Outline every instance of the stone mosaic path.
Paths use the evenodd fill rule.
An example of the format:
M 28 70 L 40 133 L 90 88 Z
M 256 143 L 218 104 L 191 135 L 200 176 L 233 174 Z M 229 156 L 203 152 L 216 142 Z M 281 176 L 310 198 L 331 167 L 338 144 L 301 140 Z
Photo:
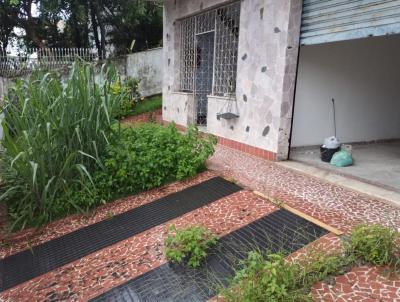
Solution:
M 339 302 L 350 301 L 368 302 L 375 301 L 389 302 L 394 301 L 400 301 L 400 281 L 399 276 L 388 276 L 383 267 L 365 266 L 361 266 L 353 269 L 344 275 L 336 277 L 332 286 L 325 283 L 317 283 L 313 288 L 312 293 L 315 301 L 335 301 Z
M 252 192 L 247 190 L 243 190 L 211 203 L 204 207 L 195 210 L 166 223 L 157 226 L 128 239 L 89 255 L 10 289 L 0 293 L 0 300 L 11 301 L 62 301 L 84 301 L 97 296 L 106 291 L 165 263 L 163 242 L 169 225 L 174 223 L 178 228 L 195 224 L 201 224 L 221 236 L 229 233 L 249 223 L 277 210 L 278 208 Z M 193 179 L 188 183 L 198 183 L 202 179 L 213 174 L 208 172 Z M 57 225 L 62 225 L 63 221 L 59 221 Z M 112 202 L 107 208 L 112 209 Z M 176 187 L 175 183 L 170 190 Z M 129 204 L 129 199 L 124 202 Z M 117 207 L 120 202 L 116 202 Z
M 14 233 L 10 235 L 3 232 L 0 236 L 0 259 L 47 241 L 54 239 L 83 227 L 93 224 L 100 221 L 143 205 L 172 193 L 177 192 L 194 185 L 198 184 L 211 178 L 217 176 L 215 172 L 207 171 L 193 178 L 178 182 L 168 185 L 115 201 L 99 207 L 86 215 L 72 215 L 60 220 L 55 221 L 39 229 L 30 229 Z
M 102 221 L 70 233 L 0 260 L 0 272 L 3 276 L 0 286 L 0 292 L 8 289 L 74 261 L 112 245 L 137 235 L 157 226 L 168 222 L 185 214 L 205 206 L 213 202 L 240 191 L 241 187 L 220 177 L 215 177 L 208 180 L 162 198 Z
M 211 159 L 208 165 L 210 169 L 236 180 L 241 184 L 261 192 L 270 197 L 283 201 L 289 205 L 343 231 L 347 231 L 360 222 L 377 223 L 394 227 L 400 231 L 400 209 L 386 203 L 347 189 L 278 165 L 227 147 L 217 146 L 215 155 Z
M 349 232 L 354 226 L 360 223 L 378 223 L 392 227 L 400 231 L 400 209 L 380 200 L 376 200 L 368 196 L 349 190 L 283 167 L 278 165 L 227 147 L 217 146 L 215 155 L 209 160 L 208 167 L 226 176 L 251 189 L 259 191 L 273 199 L 281 201 L 305 213 L 345 232 Z M 320 283 L 315 285 L 312 292 L 314 300 L 323 302 L 338 301 L 391 301 L 400 302 L 400 276 L 388 276 L 383 274 L 384 268 L 371 266 L 355 268 L 344 276 L 338 276 L 332 284 Z M 328 251 L 338 250 L 342 247 L 338 236 L 330 234 L 315 242 L 316 248 Z M 305 250 L 295 253 L 292 258 L 301 257 Z
M 169 224 L 173 223 L 180 227 L 196 224 L 202 224 L 222 236 L 231 232 L 277 210 L 276 206 L 255 194 L 254 189 L 274 199 L 283 201 L 292 207 L 301 211 L 345 232 L 349 232 L 353 226 L 361 222 L 380 223 L 400 229 L 400 210 L 386 203 L 300 173 L 250 155 L 222 146 L 217 146 L 215 155 L 211 158 L 208 165 L 215 172 L 207 171 L 191 179 L 113 202 L 99 208 L 88 215 L 74 215 L 52 223 L 39 230 L 28 230 L 8 236 L 1 233 L 0 259 L 52 239 L 155 200 L 221 174 L 236 181 L 247 188 L 161 225 L 152 228 L 135 236 L 91 254 L 36 278 L 0 293 L 0 301 L 85 301 L 98 296 L 102 293 L 165 263 L 163 243 Z M 361 301 L 361 296 L 366 301 L 400 301 L 399 276 L 386 276 L 379 267 L 359 267 L 343 276 L 338 276 L 335 282 L 329 284 L 321 283 L 315 285 L 312 292 L 315 301 Z M 312 248 L 321 248 L 327 250 L 341 249 L 340 238 L 332 234 L 328 234 L 311 245 Z M 292 255 L 293 258 L 300 257 L 308 251 L 304 249 Z

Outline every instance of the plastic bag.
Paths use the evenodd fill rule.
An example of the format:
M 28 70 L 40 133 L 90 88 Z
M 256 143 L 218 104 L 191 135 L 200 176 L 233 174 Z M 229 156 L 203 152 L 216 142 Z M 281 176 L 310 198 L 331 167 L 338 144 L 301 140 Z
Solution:
M 335 149 L 339 147 L 341 145 L 335 136 L 330 136 L 332 137 L 325 138 L 323 147 L 326 148 L 331 149 Z
M 333 165 L 337 167 L 344 167 L 349 166 L 353 164 L 353 160 L 352 156 L 349 152 L 344 149 L 343 150 L 336 152 L 333 156 L 330 162 Z

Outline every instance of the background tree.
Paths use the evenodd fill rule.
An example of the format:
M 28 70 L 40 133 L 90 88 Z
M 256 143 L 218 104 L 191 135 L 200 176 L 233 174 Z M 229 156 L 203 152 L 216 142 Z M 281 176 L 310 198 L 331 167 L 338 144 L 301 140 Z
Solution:
M 15 28 L 22 28 L 25 33 L 20 39 L 21 46 L 28 47 L 95 47 L 100 56 L 104 56 L 107 49 L 113 49 L 116 54 L 124 54 L 130 51 L 130 44 L 135 40 L 134 51 L 160 46 L 162 38 L 162 3 L 158 0 L 70 0 L 0 0 L 0 42 L 1 49 L 6 49 L 15 32 Z M 58 25 L 62 21 L 65 25 L 64 31 L 60 31 Z M 33 8 L 36 8 L 37 14 L 32 14 Z
M 135 41 L 133 51 L 138 51 L 159 46 L 161 46 L 162 34 L 162 4 L 158 1 L 149 1 L 121 0 L 119 1 L 111 1 L 105 5 L 104 10 L 106 16 L 105 21 L 111 30 L 107 34 L 110 43 L 114 45 L 116 54 L 123 54 L 129 51 L 133 40 Z
M 1 2 L 0 9 L 0 52 L 5 52 L 10 40 L 14 37 L 13 32 L 14 27 L 17 26 L 17 22 L 16 22 L 18 14 L 18 10 L 10 1 L 6 0 Z

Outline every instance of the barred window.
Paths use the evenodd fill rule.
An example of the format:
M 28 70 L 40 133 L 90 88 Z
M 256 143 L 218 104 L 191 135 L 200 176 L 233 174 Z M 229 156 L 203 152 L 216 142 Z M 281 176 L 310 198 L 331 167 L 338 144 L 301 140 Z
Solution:
M 211 93 L 220 96 L 230 96 L 236 91 L 236 77 L 237 69 L 238 47 L 240 12 L 240 2 L 237 2 L 212 10 L 184 19 L 180 23 L 181 38 L 180 61 L 180 85 L 179 90 L 185 92 L 192 92 L 195 90 L 196 48 L 196 35 L 209 32 L 213 32 L 215 36 L 214 41 L 214 53 L 212 89 Z
M 189 18 L 181 21 L 181 42 L 180 65 L 180 90 L 185 92 L 189 91 L 189 92 L 193 91 L 194 73 L 195 56 L 194 43 L 195 22 L 194 18 Z
M 213 94 L 221 96 L 234 93 L 236 90 L 236 79 L 237 67 L 238 47 L 239 27 L 240 7 L 239 3 L 237 4 L 218 9 L 216 15 L 216 39 L 215 62 Z

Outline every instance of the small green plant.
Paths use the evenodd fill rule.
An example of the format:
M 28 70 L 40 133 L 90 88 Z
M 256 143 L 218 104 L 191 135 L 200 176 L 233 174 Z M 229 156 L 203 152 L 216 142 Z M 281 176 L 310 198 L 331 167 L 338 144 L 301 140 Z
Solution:
M 286 260 L 283 254 L 265 254 L 257 251 L 253 251 L 248 254 L 248 258 L 241 262 L 242 268 L 237 272 L 228 289 L 222 289 L 222 295 L 227 302 L 246 302 L 271 301 L 275 302 L 292 301 L 311 301 L 310 290 L 312 286 L 316 282 L 321 281 L 331 274 L 340 273 L 342 268 L 352 261 L 352 259 L 339 255 L 328 255 L 320 253 L 313 253 L 301 261 L 295 261 L 291 262 Z
M 396 231 L 380 225 L 363 225 L 358 226 L 353 230 L 343 253 L 330 254 L 308 250 L 305 259 L 293 261 L 286 260 L 282 254 L 263 254 L 257 251 L 250 252 L 247 259 L 241 262 L 242 267 L 236 274 L 228 288 L 222 290 L 222 295 L 227 302 L 288 301 L 311 301 L 310 290 L 316 282 L 325 280 L 328 276 L 334 276 L 345 273 L 360 261 L 380 265 L 384 264 L 399 265 L 394 254 L 398 253 L 395 243 L 398 238 Z
M 374 264 L 381 265 L 390 263 L 393 258 L 393 256 L 395 245 L 395 240 L 398 235 L 393 229 L 379 225 L 369 225 L 363 224 L 354 228 L 352 232 L 348 248 L 349 252 L 369 263 Z
M 183 229 L 176 229 L 175 225 L 171 225 L 167 236 L 165 240 L 166 252 L 166 256 L 169 261 L 180 263 L 186 260 L 188 265 L 194 268 L 200 266 L 201 262 L 206 258 L 208 249 L 216 244 L 218 239 L 215 235 L 204 227 L 200 226 L 193 226 Z
M 248 258 L 242 262 L 243 268 L 237 272 L 233 280 L 234 283 L 232 291 L 228 292 L 224 297 L 229 301 L 241 301 L 246 302 L 255 301 L 281 301 L 286 297 L 288 297 L 288 291 L 295 276 L 294 275 L 295 271 L 289 266 L 285 265 L 285 261 L 283 256 L 279 254 L 264 255 L 256 251 L 253 251 L 248 254 Z

